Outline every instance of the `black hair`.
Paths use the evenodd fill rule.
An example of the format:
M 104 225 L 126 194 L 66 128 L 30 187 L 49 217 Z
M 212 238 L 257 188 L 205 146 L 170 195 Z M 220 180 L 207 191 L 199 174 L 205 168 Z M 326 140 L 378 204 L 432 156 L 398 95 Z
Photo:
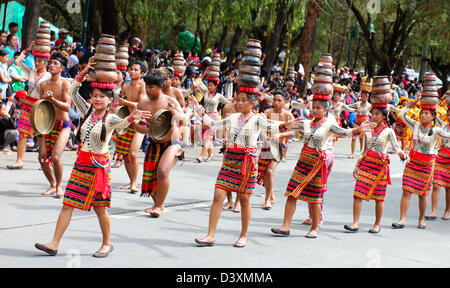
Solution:
M 68 59 L 67 58 L 63 53 L 59 52 L 55 52 L 51 55 L 50 60 L 56 60 L 60 62 L 62 66 L 63 65 L 66 69 L 68 63 Z
M 274 95 L 278 94 L 281 95 L 287 102 L 289 99 L 289 97 L 287 93 L 286 92 L 286 91 L 279 89 L 277 90 L 272 94 Z
M 428 136 L 432 136 L 433 134 L 433 129 L 436 125 L 436 120 L 437 114 L 436 110 L 430 109 L 424 109 L 422 108 L 420 112 L 420 113 L 424 110 L 429 110 L 433 117 L 432 123 L 433 121 L 433 125 L 430 130 L 428 134 Z
M 323 100 L 317 99 L 313 99 L 313 103 L 316 102 L 317 102 L 326 110 L 328 110 L 327 113 L 328 115 L 329 110 L 329 109 L 331 106 L 331 104 L 329 100 Z
M 0 51 L 0 57 L 2 57 L 10 54 L 6 51 L 2 49 Z
M 14 34 L 10 34 L 8 35 L 7 36 L 6 43 L 7 41 L 7 43 L 11 41 L 14 36 L 18 36 Z
M 143 79 L 147 86 L 148 85 L 154 85 L 159 86 L 164 85 L 164 84 L 166 80 L 164 75 L 162 72 L 155 69 L 153 69 L 148 72 L 148 73 L 144 75 Z
M 21 52 L 15 52 L 13 56 L 14 57 L 22 55 L 21 54 Z
M 388 127 L 392 127 L 391 126 L 393 123 L 393 118 L 389 117 L 389 110 L 386 108 L 382 108 L 374 107 L 371 109 L 371 113 L 374 109 L 376 109 L 382 113 L 385 118 L 386 121 L 388 125 Z
M 106 139 L 106 131 L 105 122 L 108 114 L 111 109 L 111 103 L 109 103 L 106 111 L 102 119 L 102 128 L 100 138 L 103 143 Z M 114 94 L 113 90 L 104 89 L 96 88 L 92 88 L 90 92 L 90 94 L 92 93 L 93 89 L 98 89 L 101 93 L 105 95 L 109 98 L 113 98 Z M 81 128 L 84 123 L 92 112 L 93 110 L 93 105 L 91 104 L 88 111 L 85 116 L 85 117 L 81 119 L 79 128 L 80 127 Z M 81 144 L 81 129 L 78 130 L 78 131 L 75 139 L 76 143 Z
M 145 74 L 147 71 L 145 66 L 144 63 L 138 60 L 133 60 L 135 61 L 131 61 L 128 66 L 130 68 L 134 65 L 139 65 L 141 72 L 143 72 Z
M 14 22 L 11 22 L 11 24 L 10 22 L 8 26 L 10 29 L 14 27 L 18 27 L 19 26 L 18 23 Z

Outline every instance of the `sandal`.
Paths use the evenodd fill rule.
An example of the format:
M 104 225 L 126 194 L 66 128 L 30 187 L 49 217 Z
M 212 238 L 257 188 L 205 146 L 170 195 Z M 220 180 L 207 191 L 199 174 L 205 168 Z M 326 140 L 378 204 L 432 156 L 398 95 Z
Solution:
M 200 247 L 213 246 L 215 245 L 215 241 L 214 240 L 209 242 L 208 241 L 204 241 L 201 239 L 195 238 L 195 242 L 198 244 L 199 244 Z
M 109 255 L 114 249 L 113 250 L 113 245 L 110 245 L 110 246 L 107 252 L 101 253 L 98 251 L 93 254 L 93 257 L 100 258 L 104 258 L 109 256 Z
M 392 227 L 395 229 L 402 229 L 406 226 L 405 225 L 397 223 L 392 223 Z
M 56 256 L 57 254 L 57 250 L 54 250 L 50 249 L 43 245 L 38 243 L 36 243 L 35 245 L 35 249 L 36 247 L 37 249 L 47 253 L 52 256 Z
M 352 228 L 352 227 L 348 225 L 344 225 L 344 228 L 348 231 L 354 232 L 358 232 L 359 231 L 359 227 L 355 228 Z

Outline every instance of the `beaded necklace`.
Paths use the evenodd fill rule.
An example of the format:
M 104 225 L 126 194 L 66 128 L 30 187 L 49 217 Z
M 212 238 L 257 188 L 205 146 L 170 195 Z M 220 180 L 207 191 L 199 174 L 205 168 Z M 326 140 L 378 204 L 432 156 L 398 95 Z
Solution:
M 424 131 L 422 125 L 419 126 L 418 141 L 419 147 L 424 154 L 428 154 L 429 152 L 422 143 L 423 143 L 424 138 L 428 132 L 432 129 L 432 127 L 428 128 Z M 423 134 L 422 138 L 420 132 L 424 133 Z

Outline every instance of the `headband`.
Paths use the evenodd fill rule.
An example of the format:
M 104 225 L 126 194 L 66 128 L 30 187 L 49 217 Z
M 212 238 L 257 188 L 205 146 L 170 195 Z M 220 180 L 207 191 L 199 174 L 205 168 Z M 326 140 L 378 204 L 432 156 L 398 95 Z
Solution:
M 324 94 L 315 94 L 313 97 L 314 100 L 316 100 L 329 101 L 330 99 L 330 95 Z
M 437 110 L 437 105 L 426 105 L 422 104 L 421 107 L 421 109 L 430 110 Z
M 35 57 L 37 57 L 46 58 L 48 61 L 50 58 L 50 53 L 46 52 L 40 52 L 34 51 L 33 53 L 32 51 L 32 55 Z
M 372 108 L 386 109 L 388 108 L 388 104 L 371 104 Z
M 122 71 L 126 71 L 127 70 L 127 66 L 117 66 L 117 69 Z
M 114 90 L 115 89 L 117 85 L 116 84 L 111 82 L 112 83 L 92 82 L 91 83 L 91 87 L 94 88 L 110 90 Z
M 243 92 L 253 94 L 255 94 L 259 92 L 259 88 L 257 87 L 241 87 L 243 86 L 239 87 L 239 92 Z

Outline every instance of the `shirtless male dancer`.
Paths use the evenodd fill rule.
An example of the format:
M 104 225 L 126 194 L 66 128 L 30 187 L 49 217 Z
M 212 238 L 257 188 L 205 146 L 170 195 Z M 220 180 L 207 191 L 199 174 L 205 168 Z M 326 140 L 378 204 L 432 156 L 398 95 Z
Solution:
M 70 86 L 68 81 L 61 77 L 61 73 L 66 69 L 68 61 L 64 54 L 56 52 L 50 57 L 49 67 L 49 71 L 52 76 L 51 79 L 45 81 L 40 84 L 40 98 L 50 101 L 54 105 L 55 109 L 56 122 L 51 132 L 43 137 L 38 137 L 39 147 L 39 161 L 46 177 L 50 183 L 51 187 L 41 195 L 49 195 L 56 193 L 56 197 L 62 197 L 64 194 L 61 184 L 63 173 L 63 167 L 61 157 L 70 135 L 72 124 L 68 114 L 71 106 L 71 98 L 68 93 Z
M 125 190 L 130 190 L 131 193 L 138 193 L 137 184 L 137 178 L 139 169 L 138 152 L 144 138 L 144 134 L 137 132 L 133 124 L 132 124 L 124 134 L 117 136 L 116 145 L 115 157 L 117 161 L 124 161 L 126 170 L 131 183 L 119 188 Z M 132 82 L 123 85 L 121 92 L 121 97 L 118 101 L 120 105 L 127 105 L 131 113 L 137 108 L 140 97 L 145 96 L 145 84 L 142 79 L 146 72 L 145 65 L 139 61 L 134 61 L 129 64 L 129 74 Z M 117 162 L 115 162 L 115 167 L 120 166 Z
M 290 137 L 294 136 L 295 132 L 291 130 L 271 135 L 266 135 L 266 140 L 262 148 L 258 163 L 258 174 L 257 183 L 263 185 L 266 190 L 265 204 L 260 204 L 267 210 L 272 208 L 272 204 L 276 203 L 273 191 L 274 179 L 274 172 L 278 164 L 278 162 L 274 160 L 267 142 L 273 139 L 286 147 L 287 141 Z M 283 108 L 289 101 L 289 95 L 284 90 L 276 90 L 273 95 L 273 108 L 267 110 L 263 113 L 269 121 L 279 121 L 286 122 L 295 119 L 291 112 Z
M 188 122 L 178 101 L 174 98 L 164 94 L 162 91 L 165 81 L 165 75 L 160 71 L 156 70 L 152 70 L 144 76 L 144 81 L 146 85 L 146 95 L 140 98 L 137 109 L 151 112 L 152 116 L 162 109 L 169 110 L 172 114 L 172 123 L 171 128 L 164 138 L 160 140 L 151 139 L 146 155 L 144 165 L 144 171 L 141 192 L 141 196 L 151 196 L 154 201 L 154 206 L 143 211 L 154 217 L 159 217 L 164 209 L 164 202 L 167 196 L 170 184 L 169 178 L 170 172 L 178 157 L 182 153 L 180 142 L 181 133 L 180 129 L 177 125 L 183 125 Z M 148 133 L 148 127 L 144 126 L 140 123 L 135 125 L 138 132 L 143 133 Z

